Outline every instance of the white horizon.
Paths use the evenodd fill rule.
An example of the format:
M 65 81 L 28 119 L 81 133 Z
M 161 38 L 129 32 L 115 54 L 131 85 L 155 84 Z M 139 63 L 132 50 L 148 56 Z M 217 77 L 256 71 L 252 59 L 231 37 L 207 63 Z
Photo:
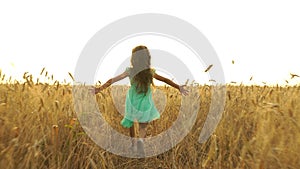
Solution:
M 73 74 L 79 55 L 90 38 L 103 27 L 123 17 L 141 13 L 161 13 L 175 16 L 189 22 L 200 30 L 213 46 L 218 55 L 224 71 L 226 83 L 234 81 L 238 84 L 252 85 L 250 84 L 263 85 L 265 81 L 267 85 L 293 85 L 300 84 L 300 78 L 296 77 L 292 79 L 290 73 L 300 75 L 300 69 L 298 59 L 300 55 L 299 47 L 300 43 L 300 23 L 298 22 L 300 14 L 298 1 L 290 1 L 283 3 L 276 1 L 253 1 L 249 3 L 237 1 L 199 2 L 182 3 L 170 1 L 159 2 L 159 6 L 152 2 L 142 6 L 130 0 L 117 5 L 113 2 L 102 3 L 94 0 L 91 4 L 70 1 L 45 3 L 37 1 L 14 1 L 0 2 L 0 16 L 1 20 L 0 39 L 0 68 L 8 80 L 10 75 L 14 79 L 21 80 L 24 72 L 28 72 L 37 78 L 43 67 L 60 82 L 64 81 L 71 82 L 68 72 Z M 180 50 L 180 45 L 168 43 L 159 43 L 162 39 L 156 40 L 139 38 L 115 47 L 115 51 L 111 50 L 111 55 L 129 57 L 132 48 L 140 43 L 147 44 L 152 48 L 165 50 L 181 58 L 196 75 L 199 71 L 198 83 L 209 83 L 204 72 L 206 66 L 184 60 L 183 53 L 184 49 Z M 114 75 L 116 69 L 115 65 L 109 63 L 100 67 L 99 70 L 106 69 L 105 74 L 98 74 L 96 78 L 103 83 Z M 160 71 L 165 76 L 172 78 L 171 74 Z M 172 10 L 180 7 L 181 10 Z

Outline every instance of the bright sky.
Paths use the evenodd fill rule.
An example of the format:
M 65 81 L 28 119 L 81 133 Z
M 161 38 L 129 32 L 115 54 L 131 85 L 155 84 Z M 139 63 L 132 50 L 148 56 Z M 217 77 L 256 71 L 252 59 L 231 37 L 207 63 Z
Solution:
M 79 56 L 87 42 L 95 33 L 105 26 L 126 16 L 144 13 L 161 13 L 175 16 L 190 23 L 199 29 L 210 42 L 217 53 L 222 64 L 227 82 L 233 81 L 247 83 L 252 75 L 253 81 L 260 84 L 264 81 L 270 84 L 286 84 L 285 79 L 291 84 L 300 82 L 299 78 L 290 79 L 290 73 L 300 74 L 300 68 L 298 60 L 300 56 L 300 24 L 299 20 L 300 12 L 300 5 L 299 1 L 255 0 L 246 2 L 238 0 L 218 1 L 180 1 L 168 0 L 160 1 L 156 0 L 141 2 L 136 0 L 116 1 L 108 1 L 104 2 L 98 1 L 10 1 L 0 1 L 0 69 L 8 76 L 20 79 L 24 72 L 28 71 L 37 77 L 43 67 L 58 80 L 69 79 L 68 72 L 73 73 Z M 104 68 L 105 73 L 98 73 L 98 80 L 105 81 L 117 71 L 116 65 L 121 64 L 130 54 L 131 50 L 135 45 L 144 44 L 151 48 L 165 50 L 183 60 L 195 75 L 199 71 L 198 81 L 206 82 L 210 79 L 203 72 L 206 68 L 199 63 L 185 60 L 181 53 L 189 52 L 179 44 L 169 39 L 152 36 L 144 36 L 130 39 L 119 44 L 108 54 L 109 58 L 120 56 L 114 64 L 108 63 L 99 67 L 99 71 Z M 172 77 L 167 71 L 159 70 L 164 75 Z M 235 63 L 231 64 L 233 59 Z

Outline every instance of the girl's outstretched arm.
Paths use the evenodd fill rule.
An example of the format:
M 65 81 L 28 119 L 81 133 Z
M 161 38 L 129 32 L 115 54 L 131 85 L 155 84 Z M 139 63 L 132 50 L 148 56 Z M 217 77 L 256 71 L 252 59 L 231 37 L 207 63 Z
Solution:
M 184 95 L 187 95 L 188 94 L 188 90 L 184 89 L 184 86 L 186 85 L 181 85 L 181 86 L 175 83 L 169 79 L 159 75 L 155 73 L 153 77 L 158 80 L 164 82 L 177 89 Z
M 128 74 L 126 71 L 121 74 L 115 77 L 110 79 L 104 84 L 98 88 L 95 88 L 95 94 L 99 93 L 102 89 L 103 90 L 108 87 L 114 83 L 123 79 L 127 77 L 128 75 Z

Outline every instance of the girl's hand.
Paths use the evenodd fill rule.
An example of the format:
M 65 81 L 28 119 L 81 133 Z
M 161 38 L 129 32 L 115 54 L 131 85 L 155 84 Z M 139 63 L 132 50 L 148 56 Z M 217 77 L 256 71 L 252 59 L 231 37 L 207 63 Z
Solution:
M 89 89 L 91 93 L 96 94 L 100 92 L 101 90 L 99 86 L 99 88 L 93 87 L 90 89 Z
M 180 88 L 179 89 L 182 95 L 183 94 L 184 96 L 188 95 L 189 91 L 183 88 L 187 85 L 182 85 L 178 87 Z
M 95 94 L 99 93 L 101 91 L 100 88 L 99 86 L 99 88 L 95 88 Z

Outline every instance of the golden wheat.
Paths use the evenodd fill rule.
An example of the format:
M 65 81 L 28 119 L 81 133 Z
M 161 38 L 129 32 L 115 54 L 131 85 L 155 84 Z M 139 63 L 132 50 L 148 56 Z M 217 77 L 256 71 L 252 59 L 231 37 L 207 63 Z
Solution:
M 31 74 L 24 73 L 25 83 L 0 84 L 0 166 L 7 168 L 299 168 L 300 161 L 300 86 L 294 86 L 240 86 L 227 85 L 226 104 L 222 118 L 213 135 L 203 144 L 198 143 L 198 138 L 210 107 L 211 101 L 211 85 L 197 86 L 200 93 L 200 108 L 195 124 L 189 134 L 177 145 L 170 150 L 162 154 L 144 159 L 130 159 L 107 152 L 92 141 L 85 133 L 77 119 L 72 100 L 72 86 L 61 84 L 57 81 L 50 83 L 33 83 Z M 154 96 L 154 101 L 163 111 L 160 119 L 151 123 L 147 128 L 147 136 L 154 136 L 168 129 L 177 118 L 180 106 L 180 95 L 178 91 L 167 86 L 157 86 L 156 90 L 162 91 L 161 95 Z M 129 131 L 120 125 L 122 115 L 117 111 L 124 109 L 125 96 L 128 86 L 112 86 L 96 96 L 100 110 L 108 123 L 119 132 L 129 136 Z M 161 103 L 165 96 L 166 102 L 164 109 Z M 4 74 L 0 71 L 0 79 L 4 79 Z M 45 77 L 49 73 L 43 69 L 41 75 L 45 72 Z M 74 80 L 73 75 L 68 75 Z

